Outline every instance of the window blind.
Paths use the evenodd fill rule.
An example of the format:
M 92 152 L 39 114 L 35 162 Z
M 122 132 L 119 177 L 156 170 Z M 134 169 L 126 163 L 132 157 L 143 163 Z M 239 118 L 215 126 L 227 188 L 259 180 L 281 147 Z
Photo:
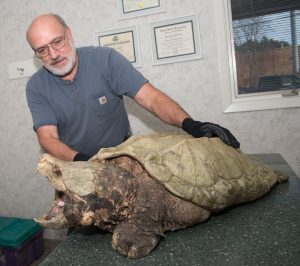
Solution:
M 280 12 L 284 12 L 294 10 L 300 9 L 300 0 L 231 0 L 232 14 L 233 20 L 239 19 L 248 18 L 252 16 L 258 16 L 271 14 Z
M 300 41 L 300 0 L 231 0 L 236 63 L 238 86 L 238 94 L 253 93 L 287 90 L 300 89 L 299 57 L 300 49 L 299 45 Z

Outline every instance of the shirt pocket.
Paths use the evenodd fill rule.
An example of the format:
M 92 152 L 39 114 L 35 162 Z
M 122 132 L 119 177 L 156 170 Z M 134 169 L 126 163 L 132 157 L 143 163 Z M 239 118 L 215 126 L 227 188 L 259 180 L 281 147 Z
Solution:
M 110 116 L 114 114 L 121 100 L 122 99 L 118 96 L 114 95 L 110 93 L 96 93 L 98 94 L 94 94 L 90 95 L 88 107 L 91 113 L 98 116 Z

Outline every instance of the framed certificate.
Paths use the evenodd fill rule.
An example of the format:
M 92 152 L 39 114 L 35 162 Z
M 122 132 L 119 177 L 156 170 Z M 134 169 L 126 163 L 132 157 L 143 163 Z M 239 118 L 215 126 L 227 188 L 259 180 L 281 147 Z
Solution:
M 124 56 L 136 67 L 141 67 L 140 51 L 139 47 L 138 30 L 137 26 L 133 26 L 129 27 L 109 30 L 105 31 L 97 32 L 94 35 L 94 43 L 96 46 L 109 47 L 113 48 L 119 52 Z
M 177 62 L 181 61 L 198 59 L 202 58 L 201 47 L 200 43 L 199 26 L 198 19 L 196 15 L 190 15 L 192 16 L 187 16 L 163 21 L 153 22 L 149 24 L 152 54 L 152 60 L 154 65 L 161 64 Z
M 165 12 L 166 10 L 165 0 L 117 0 L 118 15 L 119 19 L 124 19 L 134 17 L 147 15 L 156 13 Z

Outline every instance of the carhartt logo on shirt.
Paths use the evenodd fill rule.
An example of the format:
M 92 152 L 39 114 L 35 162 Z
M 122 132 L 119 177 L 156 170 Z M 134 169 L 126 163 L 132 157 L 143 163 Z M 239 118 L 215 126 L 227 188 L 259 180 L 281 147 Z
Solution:
M 107 103 L 107 98 L 104 96 L 103 96 L 98 99 L 100 104 L 102 105 Z

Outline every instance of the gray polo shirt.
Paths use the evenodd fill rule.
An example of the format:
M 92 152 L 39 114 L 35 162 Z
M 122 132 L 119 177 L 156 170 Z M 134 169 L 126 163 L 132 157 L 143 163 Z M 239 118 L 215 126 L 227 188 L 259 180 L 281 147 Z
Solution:
M 66 81 L 52 74 L 43 67 L 31 77 L 27 84 L 26 91 L 27 101 L 33 118 L 34 130 L 45 125 L 53 125 L 57 126 L 60 140 L 77 151 L 87 154 L 92 155 L 96 154 L 100 148 L 115 146 L 123 142 L 126 137 L 130 127 L 126 111 L 124 106 L 123 95 L 134 97 L 138 91 L 148 80 L 132 66 L 132 64 L 116 51 L 110 48 L 96 47 L 85 47 L 77 49 L 79 61 L 78 62 L 78 71 L 73 81 Z

